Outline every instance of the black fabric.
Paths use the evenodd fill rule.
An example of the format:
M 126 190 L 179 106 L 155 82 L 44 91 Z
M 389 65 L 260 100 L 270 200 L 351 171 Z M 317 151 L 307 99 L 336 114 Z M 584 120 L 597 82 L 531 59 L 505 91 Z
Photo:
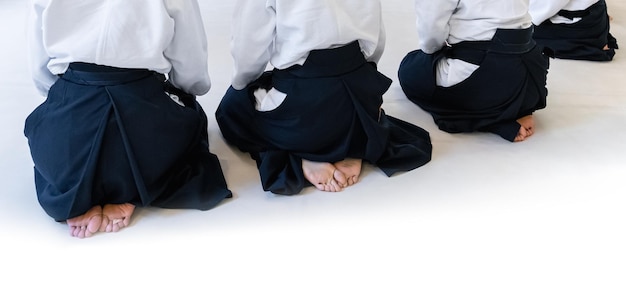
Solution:
M 391 80 L 377 71 L 375 65 L 366 61 L 361 52 L 358 43 L 354 43 L 335 49 L 311 51 L 304 65 L 267 72 L 259 79 L 240 91 L 230 88 L 226 93 L 216 111 L 216 118 L 225 140 L 251 155 L 256 160 L 264 190 L 278 194 L 289 195 L 296 194 L 309 184 L 304 177 L 301 166 L 302 159 L 321 162 L 336 162 L 348 158 L 358 158 L 376 165 L 389 176 L 397 172 L 415 169 L 430 161 L 432 149 L 429 134 L 421 128 L 386 115 L 381 108 L 383 95 L 391 85 Z M 271 86 L 288 95 L 283 103 L 273 111 L 256 111 L 253 93 L 258 88 L 271 89 Z
M 606 1 L 601 0 L 585 10 L 579 11 L 560 11 L 559 15 L 572 19 L 576 17 L 581 17 L 581 20 L 572 24 L 556 24 L 548 20 L 539 25 L 535 26 L 534 38 L 540 46 L 545 47 L 552 57 L 563 59 L 599 61 L 611 61 L 615 55 L 615 51 L 618 47 L 617 40 L 610 32 L 610 23 L 607 11 Z M 609 49 L 603 50 L 607 44 Z
M 487 53 L 516 54 L 523 54 L 529 52 L 536 46 L 536 42 L 532 38 L 532 29 L 523 30 L 511 29 L 500 29 L 491 41 L 465 41 L 449 46 L 443 48 L 438 55 L 454 59 L 459 59 L 479 66 L 483 61 Z
M 152 206 L 170 208 L 210 209 L 232 194 L 227 188 L 219 161 L 209 150 L 206 115 L 195 99 L 188 102 L 190 106 L 180 106 L 164 93 L 164 76 L 147 70 L 123 69 L 79 63 L 74 63 L 51 88 L 47 99 L 26 118 L 24 133 L 29 143 L 34 163 L 36 189 L 41 206 L 54 220 L 61 221 L 83 214 L 94 205 L 129 203 L 140 206 Z
M 410 100 L 432 115 L 435 122 L 441 130 L 452 133 L 480 131 L 494 133 L 510 141 L 514 140 L 520 127 L 516 120 L 546 106 L 546 83 L 549 60 L 532 41 L 529 34 L 531 29 L 525 30 L 498 30 L 491 42 L 476 44 L 463 44 L 457 48 L 446 49 L 434 54 L 426 54 L 420 50 L 409 53 L 401 63 L 398 74 L 401 87 Z M 468 61 L 480 60 L 479 67 L 470 77 L 456 85 L 449 87 L 437 86 L 435 72 L 437 62 L 446 55 Z M 505 48 L 509 48 L 511 52 L 507 53 Z M 501 44 L 504 40 L 508 44 Z

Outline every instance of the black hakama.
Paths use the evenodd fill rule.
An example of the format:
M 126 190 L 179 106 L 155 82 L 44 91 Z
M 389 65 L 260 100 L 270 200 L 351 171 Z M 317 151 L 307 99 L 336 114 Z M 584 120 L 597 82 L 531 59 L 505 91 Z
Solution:
M 50 89 L 47 100 L 33 111 L 26 120 L 25 129 L 34 163 L 36 189 L 39 201 L 44 210 L 58 222 L 81 215 L 95 205 L 131 203 L 137 206 L 148 206 L 208 210 L 233 194 L 227 187 L 218 158 L 209 151 L 206 114 L 193 96 L 182 96 L 187 106 L 182 106 L 173 101 L 164 91 L 164 76 L 150 71 L 123 69 L 74 62 Z
M 388 177 L 399 171 L 411 170 L 430 162 L 432 149 L 429 134 L 421 128 L 385 114 L 381 107 L 383 95 L 390 86 L 391 80 L 377 71 L 375 65 L 366 61 L 356 41 L 346 46 L 334 49 L 312 51 L 303 66 L 297 65 L 284 70 L 275 70 L 268 72 L 242 90 L 229 89 L 216 111 L 216 118 L 225 140 L 244 152 L 248 152 L 257 163 L 263 189 L 277 194 L 290 195 L 297 194 L 306 186 L 310 186 L 302 171 L 302 159 L 313 161 L 334 163 L 348 158 L 357 158 L 378 166 Z M 253 92 L 261 87 L 268 90 L 273 87 L 288 96 L 276 109 L 269 111 L 256 111 Z
M 548 19 L 541 24 L 535 27 L 534 38 L 539 45 L 547 48 L 546 53 L 555 58 L 578 60 L 603 61 L 608 61 L 612 60 L 615 54 L 615 49 L 618 49 L 617 41 L 610 32 L 610 23 L 605 0 L 601 0 L 585 10 L 579 11 L 566 11 L 562 10 L 557 14 L 572 19 L 580 16 L 581 20 L 572 24 L 557 24 L 553 23 Z M 608 44 L 609 50 L 603 50 Z
M 531 37 L 532 28 L 524 30 L 497 30 L 492 41 L 480 42 L 462 42 L 433 54 L 427 54 L 420 50 L 413 51 L 406 56 L 401 63 L 398 74 L 401 87 L 408 98 L 433 116 L 435 122 L 441 130 L 451 133 L 471 132 L 478 131 L 494 133 L 512 142 L 520 130 L 520 125 L 516 120 L 546 106 L 547 87 L 546 83 L 549 60 L 535 44 Z M 436 64 L 443 57 L 456 58 L 480 66 L 470 77 L 451 87 L 436 86 Z

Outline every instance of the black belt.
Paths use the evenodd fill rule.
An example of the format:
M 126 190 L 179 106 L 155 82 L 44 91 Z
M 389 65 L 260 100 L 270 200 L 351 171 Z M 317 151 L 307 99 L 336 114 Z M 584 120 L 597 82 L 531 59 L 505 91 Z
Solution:
M 446 57 L 460 59 L 473 64 L 479 65 L 482 61 L 487 53 L 514 54 L 520 54 L 527 53 L 535 47 L 536 43 L 532 37 L 533 31 L 533 27 L 523 29 L 498 29 L 491 41 L 465 41 L 455 44 L 448 48 L 444 49 L 443 53 Z

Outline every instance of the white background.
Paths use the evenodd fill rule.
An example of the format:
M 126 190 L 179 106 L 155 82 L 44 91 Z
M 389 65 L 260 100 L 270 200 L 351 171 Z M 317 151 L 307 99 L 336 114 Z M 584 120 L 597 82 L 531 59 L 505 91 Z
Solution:
M 0 47 L 0 239 L 0 296 L 367 296 L 626 296 L 625 215 L 626 175 L 626 52 L 619 51 L 611 63 L 552 60 L 548 81 L 548 108 L 536 112 L 537 133 L 525 142 L 512 144 L 493 134 L 448 134 L 438 130 L 431 117 L 407 100 L 397 84 L 396 70 L 403 56 L 417 46 L 412 0 L 382 0 L 389 43 L 378 68 L 395 82 L 384 97 L 386 113 L 421 126 L 430 132 L 434 148 L 432 161 L 419 169 L 389 178 L 377 169 L 366 165 L 360 183 L 340 193 L 323 193 L 310 188 L 295 197 L 282 197 L 263 192 L 254 163 L 247 156 L 224 144 L 212 114 L 229 84 L 232 63 L 228 47 L 233 1 L 200 1 L 208 35 L 212 91 L 199 99 L 209 116 L 211 149 L 220 159 L 234 198 L 210 211 L 137 209 L 130 227 L 114 234 L 100 234 L 85 240 L 70 237 L 66 224 L 53 222 L 39 207 L 34 189 L 32 163 L 22 130 L 25 117 L 42 101 L 31 82 L 26 63 L 25 17 L 28 9 L 26 0 L 0 0 L 0 35 L 4 41 Z M 626 44 L 626 1 L 608 0 L 609 11 L 614 17 L 612 32 L 622 44 Z

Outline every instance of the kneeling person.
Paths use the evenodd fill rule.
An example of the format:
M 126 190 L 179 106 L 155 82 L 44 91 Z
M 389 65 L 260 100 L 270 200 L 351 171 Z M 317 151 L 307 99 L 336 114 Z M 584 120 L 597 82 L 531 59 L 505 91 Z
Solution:
M 239 0 L 235 7 L 232 47 L 235 69 L 232 85 L 223 98 L 216 112 L 216 119 L 227 142 L 250 154 L 257 164 L 264 190 L 283 195 L 297 194 L 305 187 L 311 185 L 322 191 L 337 192 L 358 182 L 363 161 L 376 165 L 389 176 L 397 172 L 415 169 L 430 161 L 432 147 L 428 133 L 419 127 L 387 115 L 382 108 L 382 96 L 390 86 L 391 80 L 377 71 L 376 64 L 383 53 L 385 37 L 379 0 L 261 1 L 249 1 Z M 269 71 L 265 71 L 270 64 L 274 67 Z

